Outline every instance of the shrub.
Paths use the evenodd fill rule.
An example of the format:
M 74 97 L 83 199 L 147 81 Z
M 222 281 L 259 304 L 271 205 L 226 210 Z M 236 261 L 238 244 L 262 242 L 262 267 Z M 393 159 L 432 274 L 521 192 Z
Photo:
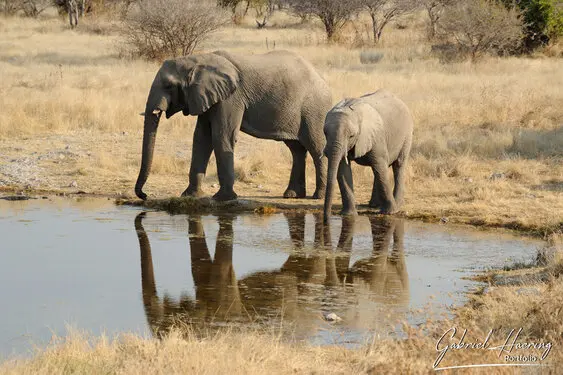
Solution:
M 228 15 L 222 10 L 209 1 L 197 0 L 144 0 L 126 17 L 124 26 L 122 30 L 126 49 L 130 54 L 136 57 L 142 57 L 153 60 L 161 60 L 167 57 L 175 57 L 189 55 L 212 33 L 220 28 L 228 19 Z
M 520 11 L 513 7 L 508 9 L 501 4 L 494 0 L 462 0 L 446 9 L 440 21 L 440 32 L 441 36 L 452 41 L 460 52 L 466 52 L 474 61 L 486 53 L 502 54 L 516 50 L 520 46 L 523 36 L 523 24 Z
M 285 0 L 294 13 L 300 16 L 307 15 L 315 16 L 323 23 L 328 41 L 334 41 L 343 27 L 352 17 L 358 13 L 361 8 L 362 4 L 359 0 Z
M 510 7 L 516 4 L 521 10 L 524 16 L 525 30 L 525 41 L 524 45 L 528 51 L 556 40 L 563 35 L 563 1 L 559 0 L 503 0 L 506 6 Z

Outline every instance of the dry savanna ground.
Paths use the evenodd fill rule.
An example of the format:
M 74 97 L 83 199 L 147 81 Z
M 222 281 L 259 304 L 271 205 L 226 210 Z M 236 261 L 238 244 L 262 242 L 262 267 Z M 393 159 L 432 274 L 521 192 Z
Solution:
M 511 227 L 544 236 L 560 231 L 563 220 L 563 60 L 539 54 L 528 58 L 487 58 L 477 63 L 442 64 L 430 54 L 431 44 L 425 40 L 424 21 L 414 16 L 400 28 L 390 25 L 377 49 L 385 55 L 377 64 L 362 64 L 354 27 L 350 28 L 339 45 L 326 45 L 322 31 L 314 24 L 297 25 L 293 19 L 277 13 L 268 29 L 257 30 L 249 19 L 243 26 L 229 26 L 214 34 L 201 51 L 221 49 L 244 53 L 261 53 L 274 48 L 293 50 L 312 62 L 333 88 L 333 101 L 386 88 L 398 94 L 412 110 L 416 124 L 404 213 L 406 217 L 436 219 L 447 217 L 452 222 Z M 159 64 L 121 57 L 120 38 L 112 21 L 87 20 L 74 32 L 53 15 L 39 20 L 0 17 L 0 188 L 90 193 L 132 197 L 141 157 L 142 117 L 147 93 Z M 375 341 L 358 350 L 287 344 L 270 332 L 244 333 L 229 331 L 204 339 L 179 340 L 180 331 L 161 341 L 135 337 L 93 338 L 74 333 L 57 345 L 27 361 L 9 361 L 0 365 L 1 373 L 295 373 L 433 373 L 432 364 L 437 356 L 436 341 L 451 325 L 469 329 L 472 340 L 483 340 L 491 326 L 505 331 L 522 326 L 521 340 L 554 342 L 548 363 L 561 363 L 563 284 L 558 278 L 560 266 L 550 266 L 540 272 L 543 284 L 493 287 L 456 312 L 454 320 L 430 323 L 420 330 L 409 329 L 407 341 Z M 241 197 L 279 198 L 286 187 L 290 166 L 290 153 L 282 144 L 241 135 L 236 149 L 237 191 Z M 178 196 L 186 187 L 195 119 L 177 115 L 161 122 L 152 173 L 145 189 L 154 197 Z M 449 352 L 442 365 L 498 362 L 498 352 L 460 350 Z M 371 189 L 371 171 L 360 167 L 354 169 L 358 203 L 366 203 Z M 217 178 L 212 158 L 205 187 L 208 194 L 216 191 Z M 314 185 L 312 161 L 308 161 L 308 194 Z M 515 368 L 487 368 L 482 373 L 512 373 Z M 560 237 L 551 235 L 551 248 L 561 250 Z M 320 202 L 306 201 L 310 205 L 320 207 Z M 552 366 L 543 372 L 558 373 Z

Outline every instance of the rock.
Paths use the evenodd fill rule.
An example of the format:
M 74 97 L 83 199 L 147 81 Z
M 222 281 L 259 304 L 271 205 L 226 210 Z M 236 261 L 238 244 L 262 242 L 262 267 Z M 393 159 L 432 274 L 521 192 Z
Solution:
M 70 145 L 66 145 L 65 148 L 67 150 L 69 150 L 70 149 Z
M 541 293 L 539 289 L 534 287 L 524 287 L 517 289 L 516 292 L 519 295 L 540 295 Z
M 450 220 L 446 217 L 442 217 L 440 220 L 440 222 L 445 224 L 446 223 Z
M 360 62 L 363 64 L 373 64 L 377 63 L 383 59 L 384 55 L 383 53 L 379 51 L 367 50 L 365 51 L 361 51 L 360 54 Z
M 63 154 L 59 154 L 59 159 L 63 160 L 64 158 L 65 160 L 65 155 Z
M 324 319 L 327 321 L 331 322 L 335 322 L 342 321 L 342 318 L 341 318 L 337 315 L 334 313 L 330 313 L 326 315 L 325 314 Z
M 31 197 L 23 195 L 15 195 L 13 196 L 8 196 L 0 197 L 0 199 L 10 201 L 20 201 L 32 199 Z
M 473 181 L 473 179 L 471 178 L 465 178 L 464 180 L 465 182 L 472 183 Z
M 78 185 L 76 181 L 72 181 L 69 185 L 69 187 L 75 188 L 79 186 Z
M 489 180 L 493 180 L 492 181 L 504 179 L 506 178 L 506 174 L 501 172 L 496 172 L 492 174 L 489 176 Z
M 264 187 L 262 185 L 258 185 L 256 186 L 258 189 L 262 189 Z

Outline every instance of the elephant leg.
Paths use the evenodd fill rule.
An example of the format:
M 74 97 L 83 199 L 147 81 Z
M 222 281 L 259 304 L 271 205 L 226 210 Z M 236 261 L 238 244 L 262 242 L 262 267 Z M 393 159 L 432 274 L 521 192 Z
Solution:
M 341 215 L 357 215 L 355 204 L 353 181 L 353 177 L 350 162 L 346 162 L 344 157 L 340 162 L 338 169 L 337 175 L 337 179 L 342 199 L 342 208 Z
M 191 259 L 192 275 L 196 289 L 196 297 L 200 297 L 200 295 L 209 282 L 209 276 L 212 263 L 211 257 L 206 243 L 205 234 L 201 218 L 200 216 L 190 216 L 188 219 L 188 227 L 190 250 Z
M 392 214 L 396 212 L 396 204 L 392 192 L 391 185 L 389 179 L 389 168 L 386 161 L 382 158 L 377 158 L 373 164 L 372 168 L 374 175 L 374 184 L 372 192 L 372 200 L 376 194 L 376 202 L 370 201 L 370 207 L 373 207 L 375 203 L 380 203 L 379 207 L 382 214 Z
M 327 158 L 321 153 L 320 155 L 316 156 L 312 154 L 315 167 L 316 179 L 316 188 L 314 193 L 312 197 L 314 199 L 324 199 L 325 194 L 326 190 L 327 172 Z
M 392 165 L 394 176 L 394 189 L 393 193 L 396 204 L 398 209 L 403 203 L 404 197 L 405 174 L 406 172 L 407 158 L 410 151 L 410 142 L 407 142 L 401 153 L 398 158 Z
M 290 176 L 289 184 L 286 190 L 283 194 L 284 198 L 306 198 L 306 176 L 305 172 L 306 166 L 306 158 L 307 150 L 297 141 L 291 141 L 285 141 L 285 143 L 291 151 L 292 157 L 292 168 Z
M 189 185 L 182 194 L 182 196 L 189 196 L 200 197 L 204 195 L 202 188 L 202 184 L 213 148 L 212 143 L 211 128 L 209 123 L 203 116 L 199 116 L 197 122 L 193 138 L 191 163 L 189 175 Z
M 352 246 L 355 223 L 354 217 L 343 217 L 342 222 L 342 226 L 338 242 L 335 263 L 338 279 L 341 283 L 346 282 L 347 278 L 350 261 Z
M 214 109 L 213 118 L 211 121 L 212 139 L 212 143 L 217 163 L 217 170 L 220 187 L 220 190 L 212 197 L 218 201 L 225 201 L 234 200 L 238 197 L 234 190 L 235 173 L 234 170 L 234 148 L 237 135 L 241 125 L 244 112 L 243 108 L 238 109 L 230 107 L 224 109 L 220 102 Z

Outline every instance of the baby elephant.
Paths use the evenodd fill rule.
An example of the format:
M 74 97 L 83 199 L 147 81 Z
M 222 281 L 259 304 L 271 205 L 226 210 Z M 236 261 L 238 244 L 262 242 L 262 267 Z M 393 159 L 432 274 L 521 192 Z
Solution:
M 343 204 L 342 215 L 355 215 L 356 211 L 353 190 L 353 179 L 350 161 L 353 160 L 362 166 L 370 166 L 374 174 L 374 183 L 369 207 L 378 207 L 383 214 L 391 214 L 397 211 L 402 202 L 405 169 L 412 142 L 413 120 L 409 110 L 405 104 L 393 94 L 384 89 L 361 97 L 343 100 L 331 109 L 326 116 L 324 128 L 327 144 L 324 152 L 328 158 L 328 181 L 324 209 L 324 222 L 328 221 L 331 213 L 334 185 L 337 178 Z M 388 176 L 389 165 L 393 167 L 394 181 L 393 191 Z

